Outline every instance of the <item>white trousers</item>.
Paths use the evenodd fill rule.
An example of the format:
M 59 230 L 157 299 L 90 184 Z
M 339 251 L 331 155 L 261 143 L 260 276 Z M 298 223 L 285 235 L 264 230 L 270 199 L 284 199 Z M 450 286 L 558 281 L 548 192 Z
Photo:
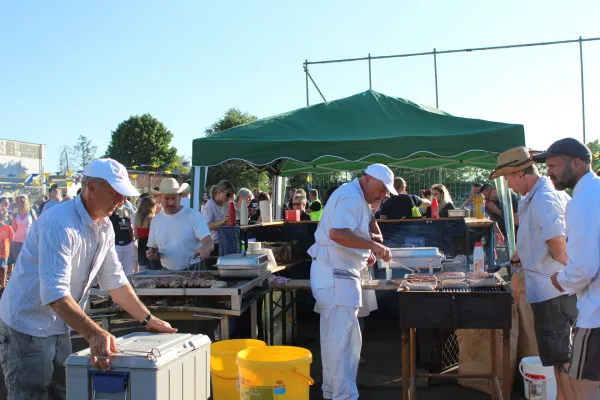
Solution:
M 324 304 L 320 303 L 319 307 L 320 311 L 320 335 L 321 353 L 323 368 L 323 384 L 322 389 L 324 398 L 336 400 L 351 400 L 358 399 L 359 395 L 356 382 L 362 343 L 362 339 L 357 315 L 359 307 L 354 307 Z
M 123 267 L 126 276 L 132 275 L 135 271 L 136 263 L 136 250 L 133 242 L 128 245 L 122 246 L 116 245 L 116 252 L 119 260 Z

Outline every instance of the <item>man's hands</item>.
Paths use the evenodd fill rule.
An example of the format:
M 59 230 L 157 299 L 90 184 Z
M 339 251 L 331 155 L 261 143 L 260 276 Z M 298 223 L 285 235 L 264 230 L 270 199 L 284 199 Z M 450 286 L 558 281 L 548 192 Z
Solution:
M 158 249 L 154 247 L 152 247 L 148 249 L 146 253 L 146 257 L 150 260 L 158 260 L 160 259 L 158 251 Z
M 551 278 L 551 281 L 554 287 L 562 293 L 563 292 L 565 292 L 564 288 L 560 285 L 557 279 L 557 276 L 559 272 L 557 272 L 553 274 Z
M 370 267 L 374 265 L 376 261 L 376 256 L 372 253 L 371 252 L 367 261 L 367 267 Z
M 381 244 L 374 242 L 371 248 L 372 253 L 373 253 L 379 258 L 387 262 L 393 257 L 389 248 Z
M 200 259 L 204 260 L 210 257 L 211 253 L 211 251 L 208 251 L 204 246 L 202 247 L 196 251 L 195 256 L 195 257 L 199 257 Z
M 167 322 L 152 316 L 150 320 L 146 326 L 146 329 L 151 332 L 158 333 L 176 333 L 178 330 L 174 328 Z
M 108 371 L 111 369 L 110 362 L 110 356 L 117 352 L 114 336 L 98 327 L 90 336 L 86 338 L 90 346 L 90 360 L 94 365 L 96 369 L 103 371 Z

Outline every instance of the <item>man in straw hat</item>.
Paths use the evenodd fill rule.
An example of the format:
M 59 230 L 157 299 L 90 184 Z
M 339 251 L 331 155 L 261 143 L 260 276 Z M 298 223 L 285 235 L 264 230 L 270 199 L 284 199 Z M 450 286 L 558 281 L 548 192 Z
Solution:
M 76 330 L 90 345 L 91 360 L 99 370 L 110 370 L 110 356 L 117 352 L 114 336 L 105 331 L 87 316 L 82 309 L 87 301 L 92 283 L 97 276 L 102 289 L 107 290 L 116 304 L 151 331 L 162 333 L 176 333 L 170 324 L 153 317 L 140 301 L 131 287 L 117 258 L 113 228 L 108 218 L 118 204 L 124 201 L 125 196 L 134 196 L 139 193 L 130 183 L 125 167 L 111 159 L 97 159 L 88 164 L 83 171 L 82 193 L 73 200 L 47 209 L 33 225 L 26 238 L 13 275 L 0 302 L 0 361 L 10 399 L 66 399 L 66 390 L 64 361 L 72 353 L 70 329 Z
M 175 271 L 182 270 L 189 267 L 190 261 L 193 257 L 208 258 L 214 247 L 209 228 L 202 214 L 198 211 L 181 205 L 180 194 L 186 191 L 189 185 L 185 183 L 181 185 L 173 178 L 164 178 L 161 183 L 158 190 L 150 190 L 155 195 L 159 194 L 163 212 L 155 216 L 150 227 L 147 255 L 148 259 L 159 260 L 164 268 Z
M 308 251 L 313 260 L 311 268 L 311 289 L 320 310 L 320 334 L 323 371 L 323 397 L 327 399 L 345 400 L 358 399 L 356 379 L 362 343 L 359 321 L 357 315 L 362 304 L 361 287 L 361 270 L 374 264 L 376 255 L 386 261 L 391 259 L 390 249 L 379 243 L 381 239 L 379 227 L 373 217 L 370 205 L 377 204 L 390 193 L 396 195 L 393 172 L 384 164 L 374 164 L 367 168 L 363 177 L 341 186 L 331 195 L 325 208 L 315 235 L 315 243 Z
M 519 261 L 525 270 L 523 275 L 519 268 L 515 268 L 511 283 L 518 302 L 521 276 L 524 276 L 527 300 L 533 310 L 535 334 L 540 357 L 543 365 L 554 367 L 558 388 L 559 398 L 573 399 L 574 395 L 566 369 L 570 360 L 571 348 L 570 337 L 572 328 L 577 317 L 576 298 L 557 291 L 549 278 L 552 274 L 562 270 L 567 261 L 566 253 L 566 236 L 565 209 L 570 198 L 566 193 L 556 190 L 549 178 L 540 175 L 530 152 L 524 147 L 515 147 L 501 154 L 498 158 L 498 166 L 490 176 L 490 180 L 504 175 L 510 188 L 524 196 L 519 203 L 518 214 L 522 228 L 518 230 L 517 251 L 512 257 L 513 261 Z
M 553 274 L 551 280 L 557 290 L 568 295 L 577 295 L 578 316 L 576 326 L 569 374 L 577 399 L 600 399 L 600 209 L 597 203 L 600 196 L 600 180 L 591 169 L 591 152 L 583 143 L 571 138 L 557 140 L 544 153 L 534 156 L 535 162 L 545 162 L 548 168 L 548 174 L 557 190 L 573 189 L 573 198 L 566 207 L 566 235 L 567 239 L 566 252 L 568 258 L 565 269 Z

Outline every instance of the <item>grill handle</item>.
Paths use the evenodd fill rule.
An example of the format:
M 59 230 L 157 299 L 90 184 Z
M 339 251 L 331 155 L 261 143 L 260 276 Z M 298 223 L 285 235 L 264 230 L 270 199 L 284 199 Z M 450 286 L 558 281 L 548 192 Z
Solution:
M 193 317 L 209 319 L 221 320 L 225 317 L 223 315 L 219 316 L 210 315 L 200 314 L 194 314 L 192 315 Z

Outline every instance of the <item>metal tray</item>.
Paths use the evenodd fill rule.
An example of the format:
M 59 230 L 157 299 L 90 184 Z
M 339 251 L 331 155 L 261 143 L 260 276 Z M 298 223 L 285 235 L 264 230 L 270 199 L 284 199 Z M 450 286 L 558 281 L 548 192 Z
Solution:
M 216 264 L 217 267 L 222 266 L 235 266 L 258 267 L 264 263 L 268 263 L 268 256 L 265 254 L 248 254 L 244 256 L 240 254 L 230 254 L 230 255 L 219 257 Z
M 448 217 L 451 218 L 464 218 L 469 216 L 469 211 L 464 209 L 456 209 L 452 210 L 448 210 Z
M 268 262 L 263 262 L 262 264 L 258 265 L 250 265 L 252 266 L 244 265 L 223 265 L 221 266 L 217 265 L 218 270 L 245 270 L 249 269 L 256 270 L 261 269 L 265 267 L 268 267 Z
M 253 267 L 251 268 L 246 268 L 236 267 L 232 268 L 224 267 L 218 267 L 217 266 L 220 278 L 252 278 L 257 277 L 261 275 L 267 271 L 267 264 L 258 268 Z

